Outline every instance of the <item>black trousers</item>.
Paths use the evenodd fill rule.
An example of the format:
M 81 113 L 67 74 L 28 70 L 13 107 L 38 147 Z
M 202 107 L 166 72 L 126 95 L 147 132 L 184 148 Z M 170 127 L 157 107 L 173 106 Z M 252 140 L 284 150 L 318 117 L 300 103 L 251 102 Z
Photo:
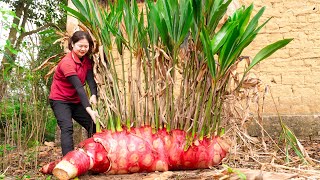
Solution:
M 64 157 L 66 154 L 74 149 L 73 136 L 73 125 L 72 118 L 88 131 L 88 137 L 90 137 L 96 132 L 96 128 L 95 124 L 90 116 L 80 102 L 79 104 L 78 104 L 61 101 L 55 100 L 50 100 L 50 105 L 53 110 L 55 116 L 57 120 L 58 126 L 60 127 L 61 131 L 61 143 L 62 153 Z

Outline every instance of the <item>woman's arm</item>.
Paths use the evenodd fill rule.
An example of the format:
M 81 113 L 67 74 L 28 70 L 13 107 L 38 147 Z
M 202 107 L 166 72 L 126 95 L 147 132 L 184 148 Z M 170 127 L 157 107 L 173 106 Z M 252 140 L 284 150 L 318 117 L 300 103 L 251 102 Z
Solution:
M 90 104 L 88 98 L 86 94 L 83 86 L 78 76 L 76 75 L 72 75 L 67 77 L 68 81 L 73 85 L 77 92 L 80 98 L 80 100 L 82 104 L 85 108 L 90 107 Z
M 88 113 L 91 117 L 94 122 L 96 122 L 96 117 L 99 117 L 98 113 L 91 108 L 88 98 L 86 94 L 83 86 L 78 76 L 77 75 L 67 76 L 68 81 L 73 85 L 77 92 L 80 98 L 80 100 L 82 104 Z
M 95 105 L 96 103 L 97 105 L 97 85 L 94 79 L 93 72 L 93 70 L 88 70 L 86 78 L 88 84 L 91 92 L 91 96 L 89 100 L 90 102 L 91 103 Z
M 91 95 L 97 95 L 97 85 L 94 79 L 93 70 L 88 70 L 86 78 L 86 80 L 89 86 L 91 93 Z

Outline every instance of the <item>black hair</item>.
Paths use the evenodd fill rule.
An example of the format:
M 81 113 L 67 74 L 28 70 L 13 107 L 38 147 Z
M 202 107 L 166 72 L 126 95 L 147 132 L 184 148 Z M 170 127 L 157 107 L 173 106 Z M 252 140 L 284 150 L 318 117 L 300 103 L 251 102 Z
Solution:
M 88 40 L 89 44 L 89 49 L 87 53 L 85 54 L 87 55 L 91 55 L 94 44 L 92 39 L 89 33 L 84 31 L 76 31 L 69 40 L 68 47 L 71 52 L 73 48 L 72 44 L 74 44 L 79 41 L 83 39 L 84 39 Z

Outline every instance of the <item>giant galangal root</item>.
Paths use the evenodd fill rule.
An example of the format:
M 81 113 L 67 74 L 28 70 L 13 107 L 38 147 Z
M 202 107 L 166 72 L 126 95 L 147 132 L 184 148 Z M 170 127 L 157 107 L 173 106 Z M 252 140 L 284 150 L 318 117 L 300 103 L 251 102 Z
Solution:
M 70 179 L 81 175 L 89 171 L 95 173 L 118 174 L 175 170 L 198 169 L 202 169 L 211 167 L 220 164 L 223 158 L 227 155 L 230 145 L 220 137 L 203 138 L 202 140 L 193 140 L 193 143 L 186 147 L 188 139 L 186 137 L 186 132 L 181 130 L 173 130 L 168 133 L 165 129 L 160 130 L 156 133 L 152 133 L 152 127 L 141 127 L 139 128 L 133 128 L 119 132 L 112 132 L 108 130 L 96 134 L 92 137 L 80 143 L 77 150 L 71 151 L 60 160 L 50 163 L 42 167 L 41 172 L 45 174 L 52 174 L 59 179 L 64 180 Z

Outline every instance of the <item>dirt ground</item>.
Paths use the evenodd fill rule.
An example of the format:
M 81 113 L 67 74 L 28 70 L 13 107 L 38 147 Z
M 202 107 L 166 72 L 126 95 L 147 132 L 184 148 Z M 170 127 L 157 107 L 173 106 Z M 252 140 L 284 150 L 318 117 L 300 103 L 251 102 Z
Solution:
M 205 170 L 182 171 L 174 171 L 149 173 L 145 173 L 126 175 L 106 175 L 102 174 L 98 175 L 85 175 L 79 178 L 85 180 L 126 180 L 131 179 L 140 180 L 164 180 L 168 179 L 183 180 L 200 180 L 223 179 L 228 179 L 233 180 L 240 179 L 239 175 L 235 173 L 231 174 L 227 174 L 220 172 L 216 170 L 204 169 Z M 243 169 L 235 169 L 241 172 L 246 175 L 247 180 L 258 180 L 267 179 L 277 180 L 294 179 L 292 178 L 298 179 L 301 177 L 296 173 L 278 173 L 261 171 L 257 170 Z
M 273 179 L 277 180 L 294 179 L 320 179 L 320 162 L 316 163 L 313 167 L 308 169 L 302 168 L 300 169 L 295 167 L 293 168 L 261 168 L 256 162 L 248 160 L 248 162 L 237 166 L 237 168 L 232 168 L 228 169 L 225 167 L 219 166 L 211 169 L 180 171 L 157 172 L 149 173 L 139 173 L 124 175 L 92 174 L 88 173 L 77 178 L 84 180 L 127 180 L 131 179 L 136 180 L 164 180 L 168 179 L 183 180 L 197 180 L 224 179 L 228 179 L 232 180 L 237 179 L 243 179 L 241 178 L 244 174 L 247 180 L 266 180 Z M 39 172 L 35 170 L 27 170 L 29 169 L 22 170 L 11 165 L 7 170 L 5 174 L 1 179 L 11 180 L 18 179 L 48 179 L 56 180 L 56 178 L 50 175 L 43 175 Z M 54 146 L 54 143 L 45 143 L 45 145 L 39 147 L 38 166 L 41 167 L 47 163 L 55 160 L 61 157 L 61 149 Z M 310 157 L 316 161 L 320 161 L 320 141 L 301 141 Z M 13 154 L 12 158 L 15 158 Z

